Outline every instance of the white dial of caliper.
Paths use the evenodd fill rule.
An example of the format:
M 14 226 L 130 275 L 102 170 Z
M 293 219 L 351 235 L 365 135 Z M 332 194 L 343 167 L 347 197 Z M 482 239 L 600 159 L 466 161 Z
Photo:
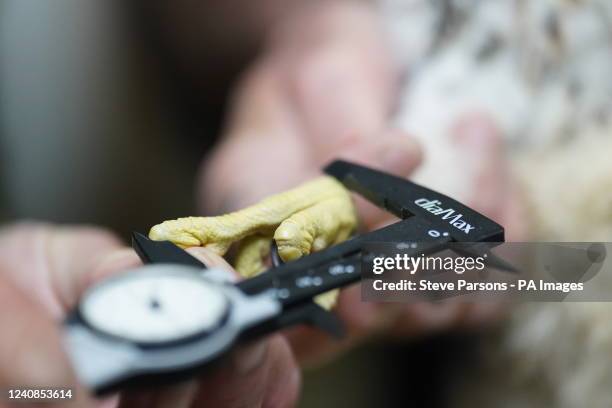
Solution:
M 136 270 L 108 281 L 92 289 L 85 295 L 80 307 L 80 314 L 88 324 L 100 331 L 138 343 L 151 343 L 173 341 L 211 330 L 220 324 L 226 313 L 228 305 L 227 299 L 213 284 L 203 279 L 191 268 L 183 269 L 179 266 L 158 265 L 156 271 Z

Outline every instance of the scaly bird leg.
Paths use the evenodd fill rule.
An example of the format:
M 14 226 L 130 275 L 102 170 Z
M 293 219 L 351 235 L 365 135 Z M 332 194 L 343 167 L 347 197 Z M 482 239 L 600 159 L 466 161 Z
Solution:
M 263 260 L 269 253 L 271 236 L 276 240 L 280 257 L 285 261 L 290 261 L 347 239 L 355 228 L 357 223 L 356 213 L 349 193 L 337 180 L 328 176 L 323 176 L 302 185 L 294 189 L 266 198 L 256 205 L 228 214 L 216 217 L 189 217 L 166 221 L 153 227 L 148 235 L 155 240 L 168 240 L 183 247 L 204 246 L 223 256 L 234 242 L 241 241 L 234 263 L 236 269 L 243 277 L 250 277 L 262 272 L 265 268 Z M 316 301 L 329 307 L 335 302 L 336 295 L 330 294 L 321 295 Z

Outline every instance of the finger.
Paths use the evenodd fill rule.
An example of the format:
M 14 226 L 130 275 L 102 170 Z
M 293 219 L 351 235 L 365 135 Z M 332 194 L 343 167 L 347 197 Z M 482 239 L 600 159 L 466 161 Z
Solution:
M 479 197 L 471 204 L 474 208 L 490 217 L 499 217 L 499 209 L 503 207 L 503 202 L 507 198 L 509 177 L 504 148 L 503 134 L 490 115 L 475 112 L 461 116 L 457 121 L 453 129 L 453 140 L 462 158 L 468 158 L 465 163 L 466 180 L 473 180 L 468 188 L 468 197 Z
M 391 129 L 386 131 L 370 134 L 365 140 L 360 140 L 356 135 L 341 146 L 334 154 L 343 159 L 351 161 L 402 177 L 406 177 L 415 170 L 421 162 L 423 153 L 419 142 L 412 136 L 400 130 L 395 129 Z
M 317 329 L 306 326 L 300 326 L 289 330 L 285 333 L 300 364 L 308 366 L 321 364 L 335 356 L 352 348 L 369 338 L 383 332 L 386 328 L 391 326 L 397 315 L 394 308 L 386 308 L 383 314 L 374 303 L 361 302 L 361 286 L 355 285 L 341 291 L 334 312 L 344 324 L 347 333 L 346 337 L 339 341 L 332 338 L 327 334 Z
M 4 229 L 0 234 L 0 266 L 2 278 L 0 285 L 1 321 L 6 330 L 1 340 L 0 352 L 9 351 L 13 356 L 0 355 L 0 371 L 8 374 L 7 381 L 15 381 L 12 386 L 52 387 L 73 388 L 77 406 L 88 406 L 95 404 L 77 381 L 63 349 L 60 330 L 57 321 L 77 301 L 82 283 L 87 271 L 97 259 L 120 245 L 119 240 L 107 231 L 98 228 L 84 227 L 55 227 L 40 223 L 23 223 Z M 116 407 L 116 399 L 110 398 L 103 401 L 95 401 L 97 407 Z M 14 285 L 8 292 L 3 292 Z
M 116 274 L 125 272 L 142 265 L 141 260 L 133 249 L 124 247 L 113 251 L 98 259 L 89 272 L 84 280 L 84 284 L 81 290 L 81 294 L 90 287 Z
M 197 394 L 199 385 L 196 379 L 185 382 L 170 386 L 164 387 L 162 391 L 156 396 L 154 405 L 153 406 L 157 408 L 190 408 Z
M 519 241 L 527 236 L 527 226 L 525 214 L 525 209 L 521 204 L 520 195 L 515 181 L 512 177 L 504 148 L 503 134 L 491 116 L 484 113 L 473 112 L 459 117 L 453 129 L 453 140 L 460 150 L 461 157 L 474 158 L 466 161 L 471 164 L 464 169 L 467 173 L 467 180 L 472 179 L 471 188 L 467 188 L 468 194 L 465 199 L 469 205 L 498 222 L 506 227 L 506 234 L 507 240 Z
M 240 407 L 273 406 L 286 407 L 294 406 L 299 392 L 300 376 L 298 367 L 294 359 L 290 348 L 283 337 L 278 334 L 246 346 L 241 346 L 221 368 L 210 375 L 202 379 L 195 406 L 209 407 L 225 407 L 229 408 Z
M 418 142 L 412 137 L 402 131 L 390 130 L 371 138 L 366 142 L 352 143 L 340 148 L 337 154 L 341 158 L 401 177 L 408 177 L 418 166 L 422 160 L 422 151 Z M 389 219 L 391 215 L 375 206 L 360 196 L 355 196 L 355 202 L 361 222 L 366 229 L 370 229 L 375 225 Z
M 103 280 L 117 274 L 126 272 L 136 267 L 142 266 L 141 260 L 133 249 L 125 247 L 114 251 L 99 259 L 85 279 L 85 284 L 81 291 L 82 292 L 86 289 Z M 187 252 L 202 262 L 209 268 L 217 267 L 230 271 L 233 275 L 238 276 L 225 259 L 209 249 L 200 247 L 186 248 Z
M 64 311 L 74 307 L 80 294 L 86 274 L 98 261 L 114 251 L 122 247 L 122 242 L 112 233 L 104 229 L 91 227 L 58 227 L 51 230 L 47 239 L 49 271 L 53 278 L 59 299 L 63 302 Z
M 303 58 L 297 71 L 293 91 L 297 109 L 301 114 L 306 131 L 314 137 L 317 142 L 322 144 L 331 138 L 341 138 L 358 130 L 361 134 L 373 133 L 384 127 L 388 115 L 391 98 L 387 88 L 380 83 L 380 67 L 373 67 L 369 61 L 363 61 L 368 56 L 357 47 L 339 45 L 318 50 Z
M 196 406 L 216 407 L 221 406 L 230 408 L 234 407 L 257 406 L 292 406 L 297 399 L 300 383 L 299 369 L 294 359 L 290 348 L 284 338 L 278 334 L 273 336 L 238 346 L 237 350 L 233 352 L 228 362 L 219 370 L 201 380 L 196 397 Z M 189 248 L 188 252 L 202 261 L 210 267 L 218 267 L 233 271 L 230 265 L 221 257 L 205 248 Z M 274 402 L 279 405 L 266 405 L 266 401 Z
M 221 256 L 207 248 L 198 247 L 186 248 L 187 252 L 205 264 L 207 268 L 220 268 L 232 273 L 234 276 L 239 277 L 239 276 L 231 265 Z
M 270 349 L 271 351 L 268 357 L 268 363 L 269 367 L 268 378 L 262 405 L 264 407 L 290 407 L 295 405 L 299 395 L 301 380 L 301 371 L 297 365 L 290 347 L 287 341 L 283 337 L 279 336 L 271 340 Z
M 392 94 L 397 77 L 393 71 L 383 36 L 372 8 L 358 4 L 327 4 L 312 13 L 297 13 L 298 21 L 288 21 L 278 31 L 272 43 L 271 52 L 252 69 L 240 86 L 236 97 L 232 99 L 233 110 L 224 141 L 204 163 L 200 172 L 201 202 L 206 203 L 205 213 L 225 212 L 252 204 L 263 197 L 283 190 L 314 175 L 320 162 L 313 163 L 313 158 L 327 161 L 329 148 L 355 129 L 365 135 L 370 135 L 379 130 L 386 121 L 394 98 Z M 258 184 L 236 170 L 258 159 L 257 178 L 266 181 L 265 185 Z M 329 92 L 330 87 L 334 87 L 334 93 Z
M 161 385 L 157 387 L 149 389 L 133 390 L 128 390 L 122 393 L 120 408 L 146 407 L 147 408 L 186 408 L 191 407 L 198 391 L 198 382 L 196 379 L 170 385 Z
M 293 38 L 293 42 L 285 39 L 286 53 L 279 56 L 292 66 L 288 69 L 288 89 L 307 133 L 321 144 L 328 144 L 330 140 L 336 140 L 356 131 L 363 135 L 372 134 L 383 128 L 388 119 L 393 102 L 398 76 L 376 12 L 370 7 L 354 3 L 327 5 L 301 15 L 297 22 L 290 21 L 291 31 L 296 34 L 279 37 L 282 46 L 283 38 Z M 300 48 L 293 46 L 297 42 Z
M 94 406 L 94 402 L 85 390 L 81 388 L 76 379 L 63 348 L 59 327 L 55 321 L 44 307 L 34 302 L 27 296 L 6 277 L 4 270 L 0 270 L 0 323 L 3 329 L 3 333 L 0 337 L 0 389 L 19 388 L 27 387 L 32 388 L 68 388 L 72 390 L 75 406 L 89 407 Z
M 0 261 L 11 280 L 33 299 L 40 303 L 55 317 L 61 317 L 65 311 L 75 304 L 84 285 L 83 279 L 86 278 L 86 273 L 98 260 L 121 245 L 118 239 L 111 233 L 103 229 L 87 227 L 57 227 L 41 223 L 21 223 L 0 230 Z
M 198 382 L 194 380 L 179 384 L 166 386 L 152 390 L 123 393 L 121 400 L 121 406 L 182 407 L 190 407 L 197 393 Z M 109 254 L 98 262 L 87 280 L 89 286 L 115 275 L 126 272 L 142 264 L 136 253 L 131 248 L 123 248 Z M 209 249 L 200 247 L 185 249 L 189 253 L 202 262 L 209 268 L 222 268 L 237 276 L 229 264 L 221 257 Z
M 281 86 L 282 80 L 278 70 L 271 66 L 267 58 L 258 63 L 241 81 L 231 102 L 232 111 L 227 122 L 228 127 L 221 143 L 202 163 L 199 173 L 199 200 L 202 204 L 203 214 L 220 214 L 240 209 L 253 204 L 265 197 L 285 190 L 305 180 L 302 176 L 304 168 L 308 167 L 310 149 L 301 137 L 293 108 Z M 252 177 L 246 177 L 241 170 L 247 167 L 256 172 L 258 181 L 266 180 L 264 184 L 254 183 Z M 256 160 L 258 165 L 252 166 Z
M 390 336 L 403 338 L 451 330 L 459 328 L 468 329 L 481 328 L 485 325 L 495 324 L 503 317 L 508 310 L 508 305 L 496 302 L 484 303 L 462 302 L 424 302 L 402 305 L 401 313 L 389 329 Z

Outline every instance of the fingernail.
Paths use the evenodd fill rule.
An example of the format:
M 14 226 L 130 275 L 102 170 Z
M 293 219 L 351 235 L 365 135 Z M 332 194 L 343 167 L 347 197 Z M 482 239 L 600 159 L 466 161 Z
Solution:
M 235 368 L 239 374 L 244 375 L 252 371 L 262 364 L 266 355 L 268 342 L 265 340 L 260 340 L 251 344 L 245 345 L 235 351 L 233 356 Z

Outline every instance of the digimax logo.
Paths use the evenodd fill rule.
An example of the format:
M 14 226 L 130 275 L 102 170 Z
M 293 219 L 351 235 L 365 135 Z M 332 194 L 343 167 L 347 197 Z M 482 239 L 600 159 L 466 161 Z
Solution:
M 430 200 L 425 198 L 421 198 L 414 201 L 414 203 L 435 215 L 440 216 L 443 220 L 447 220 L 454 227 L 467 234 L 475 227 L 463 220 L 463 214 L 457 213 L 453 208 L 444 209 L 438 205 L 443 204 L 438 200 Z

